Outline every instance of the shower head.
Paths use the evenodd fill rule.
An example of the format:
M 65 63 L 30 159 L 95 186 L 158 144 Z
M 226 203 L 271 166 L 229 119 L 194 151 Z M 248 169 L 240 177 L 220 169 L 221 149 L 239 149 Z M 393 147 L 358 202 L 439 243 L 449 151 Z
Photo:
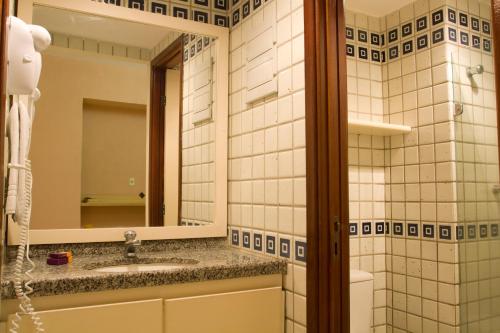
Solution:
M 474 75 L 478 74 L 482 74 L 484 72 L 484 68 L 483 65 L 475 65 L 477 66 L 469 67 L 467 69 L 467 73 L 468 77 L 472 77 Z

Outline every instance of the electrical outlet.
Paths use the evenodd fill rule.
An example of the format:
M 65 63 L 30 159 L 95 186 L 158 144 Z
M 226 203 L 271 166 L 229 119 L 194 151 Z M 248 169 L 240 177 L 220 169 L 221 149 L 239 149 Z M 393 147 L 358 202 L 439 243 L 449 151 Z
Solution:
M 128 186 L 135 186 L 135 179 L 134 177 L 130 177 L 129 180 L 128 184 L 130 185 Z

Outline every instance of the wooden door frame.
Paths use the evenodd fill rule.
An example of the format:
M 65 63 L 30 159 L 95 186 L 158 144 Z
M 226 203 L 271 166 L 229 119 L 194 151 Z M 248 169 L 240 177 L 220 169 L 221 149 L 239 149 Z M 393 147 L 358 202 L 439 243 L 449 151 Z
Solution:
M 149 197 L 149 226 L 164 226 L 163 206 L 164 204 L 164 156 L 165 124 L 165 106 L 162 102 L 162 96 L 165 96 L 166 78 L 166 70 L 172 68 L 179 66 L 181 73 L 180 102 L 179 132 L 179 172 L 178 191 L 179 195 L 178 206 L 178 210 L 179 222 L 181 215 L 182 181 L 181 177 L 182 173 L 182 93 L 183 61 L 184 35 L 182 35 L 151 61 L 150 114 L 149 141 L 149 185 L 148 189 Z
M 349 266 L 348 203 L 347 116 L 347 98 L 344 13 L 342 0 L 304 0 L 305 52 L 306 136 L 307 176 L 307 329 L 309 333 L 349 332 Z

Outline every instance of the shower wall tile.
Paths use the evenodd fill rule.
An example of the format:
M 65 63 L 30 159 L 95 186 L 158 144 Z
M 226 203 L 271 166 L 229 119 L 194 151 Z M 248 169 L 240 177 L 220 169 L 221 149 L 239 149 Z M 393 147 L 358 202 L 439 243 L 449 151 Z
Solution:
M 479 295 L 467 302 L 463 288 L 473 289 L 477 293 L 479 283 L 488 283 L 490 262 L 479 259 L 479 248 L 484 249 L 482 258 L 500 262 L 487 254 L 498 234 L 497 203 L 492 195 L 487 193 L 487 183 L 498 182 L 498 158 L 495 132 L 488 129 L 496 127 L 489 5 L 487 1 L 470 1 L 420 0 L 378 20 L 381 30 L 372 29 L 385 41 L 376 50 L 387 55 L 378 61 L 365 56 L 364 49 L 371 50 L 376 47 L 365 41 L 363 32 L 371 27 L 363 24 L 369 17 L 350 12 L 346 14 L 349 117 L 407 124 L 412 127 L 412 134 L 376 139 L 385 142 L 381 148 L 361 144 L 371 140 L 353 135 L 349 136 L 351 264 L 353 268 L 365 269 L 375 273 L 375 286 L 382 286 L 375 271 L 383 268 L 375 252 L 370 259 L 363 227 L 371 217 L 372 224 L 385 223 L 387 232 L 383 235 L 385 264 L 383 289 L 375 291 L 375 295 L 386 294 L 386 301 L 375 303 L 375 329 L 396 332 L 448 332 L 458 330 L 462 319 L 462 330 L 473 332 L 475 327 L 497 323 L 495 316 L 473 317 L 481 305 L 486 312 L 498 301 L 485 292 L 485 300 L 478 304 Z M 374 175 L 378 170 L 371 159 L 375 153 L 385 156 L 382 172 L 384 187 L 383 218 L 374 215 Z M 465 68 L 480 62 L 486 70 L 471 83 Z M 382 118 L 367 100 L 374 97 L 381 98 L 383 107 Z M 464 103 L 464 113 L 459 119 L 453 116 L 455 103 Z M 373 87 L 382 86 L 382 96 L 374 94 Z M 384 309 L 384 317 L 379 314 L 378 309 Z M 469 265 L 458 265 L 462 260 Z M 471 282 L 462 286 L 463 280 Z

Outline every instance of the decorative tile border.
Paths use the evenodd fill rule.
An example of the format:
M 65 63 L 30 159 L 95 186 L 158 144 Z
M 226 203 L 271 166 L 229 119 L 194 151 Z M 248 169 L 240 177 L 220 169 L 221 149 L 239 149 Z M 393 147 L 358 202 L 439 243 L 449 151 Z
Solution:
M 96 0 L 111 5 L 126 7 L 143 11 L 148 11 L 154 13 L 182 18 L 229 28 L 229 18 L 228 13 L 230 0 L 148 0 Z
M 228 14 L 230 21 L 230 26 L 234 27 L 236 26 L 249 16 L 256 10 L 261 8 L 264 3 L 270 1 L 268 0 L 226 0 L 231 3 L 231 8 Z
M 488 53 L 492 52 L 491 22 L 467 13 L 459 12 L 454 7 L 442 7 L 427 14 L 419 16 L 412 20 L 404 22 L 397 26 L 391 27 L 384 32 L 377 32 L 352 26 L 346 26 L 345 34 L 346 38 L 346 53 L 349 58 L 354 58 L 361 61 L 368 61 L 374 63 L 384 63 L 394 61 L 406 56 L 444 42 L 452 43 L 464 47 L 480 50 Z M 384 44 L 385 36 L 387 36 L 387 45 Z
M 229 243 L 233 246 L 248 250 L 252 250 L 256 252 L 263 253 L 267 255 L 276 256 L 288 260 L 292 260 L 298 263 L 306 264 L 307 248 L 307 244 L 305 239 L 300 237 L 295 238 L 290 235 L 284 235 L 271 232 L 266 232 L 235 227 L 229 227 L 230 240 Z
M 349 222 L 349 233 L 350 237 L 361 237 L 383 235 L 388 235 L 400 238 L 416 238 L 426 240 L 453 241 L 458 241 L 466 239 L 473 240 L 477 240 L 494 238 L 500 236 L 499 227 L 499 223 L 473 223 L 465 225 L 461 224 L 457 225 L 452 224 L 440 223 L 439 224 L 422 222 L 421 224 L 418 222 L 382 221 L 364 221 L 360 222 Z
M 199 54 L 205 49 L 210 46 L 211 42 L 215 39 L 211 39 L 210 37 L 191 34 L 185 34 L 184 37 L 184 52 L 183 57 L 184 62 L 186 62 L 190 59 L 195 57 Z

